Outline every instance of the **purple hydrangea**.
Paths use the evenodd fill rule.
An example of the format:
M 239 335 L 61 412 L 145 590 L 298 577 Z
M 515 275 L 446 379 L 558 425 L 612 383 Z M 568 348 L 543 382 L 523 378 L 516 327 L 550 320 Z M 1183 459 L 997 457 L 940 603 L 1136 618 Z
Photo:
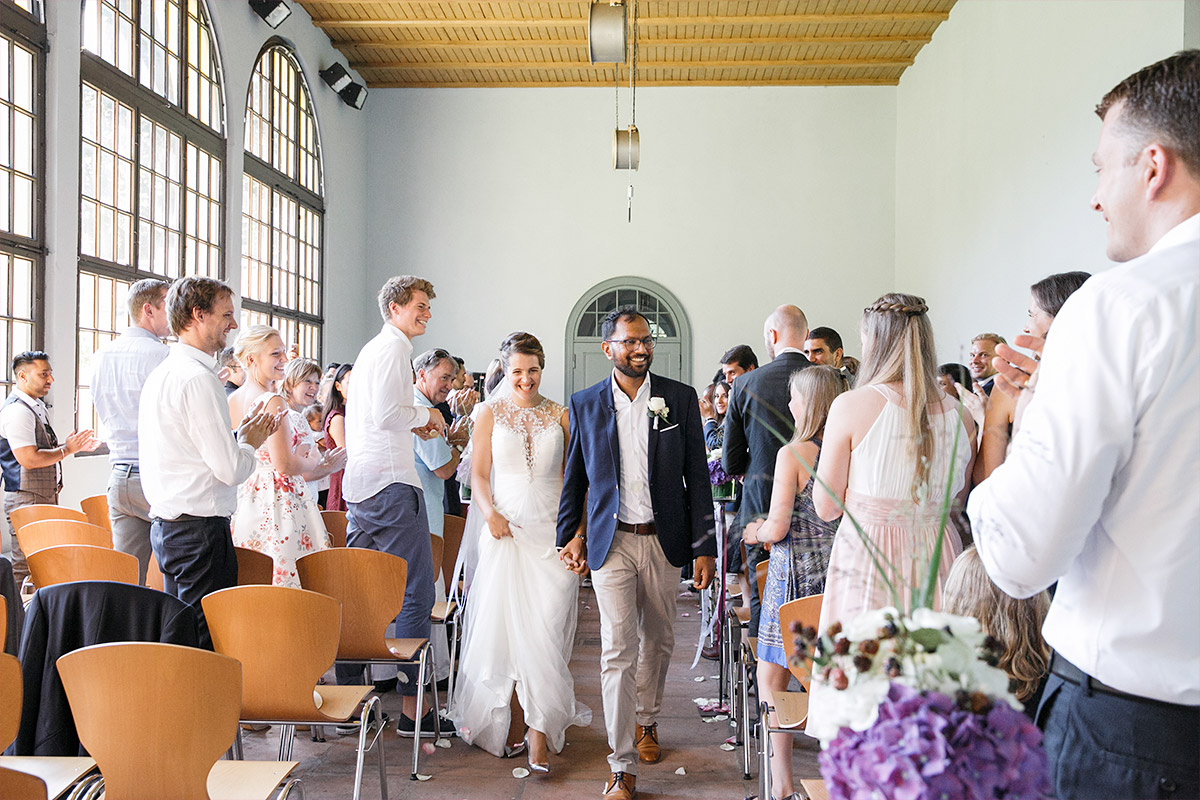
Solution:
M 731 478 L 724 470 L 722 464 L 721 459 L 717 458 L 708 462 L 708 468 L 710 479 L 710 483 L 715 486 L 729 482 Z
M 880 704 L 877 722 L 861 733 L 844 726 L 819 757 L 820 770 L 831 799 L 848 800 L 866 797 L 894 800 L 992 800 L 1002 798 L 1038 800 L 1052 796 L 1047 755 L 1042 746 L 1042 733 L 1023 713 L 1000 701 L 983 715 L 958 708 L 953 699 L 939 692 L 923 692 L 892 682 L 887 698 Z

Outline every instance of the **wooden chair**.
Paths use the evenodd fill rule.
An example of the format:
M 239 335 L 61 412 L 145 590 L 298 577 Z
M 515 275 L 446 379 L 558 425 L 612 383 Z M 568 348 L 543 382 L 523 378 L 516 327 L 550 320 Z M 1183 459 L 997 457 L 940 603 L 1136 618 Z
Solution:
M 138 584 L 138 561 L 135 556 L 106 548 L 87 545 L 57 545 L 32 552 L 27 557 L 28 565 L 34 584 L 40 588 L 66 582 L 86 580 L 102 580 Z
M 87 545 L 112 549 L 112 536 L 108 530 L 84 521 L 57 519 L 47 519 L 39 521 L 28 522 L 15 530 L 19 544 L 27 557 L 42 549 L 58 545 Z
M 80 503 L 82 509 L 90 523 L 106 529 L 111 533 L 111 520 L 109 514 L 107 497 L 104 493 L 85 498 Z
M 428 639 L 399 639 L 387 637 L 387 629 L 402 609 L 407 578 L 407 565 L 404 559 L 390 554 L 363 548 L 334 548 L 305 555 L 297 560 L 297 570 L 303 587 L 340 600 L 342 609 L 341 637 L 337 650 L 337 663 L 364 666 L 364 673 L 370 665 L 416 664 L 418 668 L 417 708 L 423 708 L 426 680 L 431 684 L 434 710 L 439 708 L 436 683 L 432 678 L 431 653 Z M 413 735 L 411 780 L 416 780 L 420 750 L 420 735 Z M 434 735 L 440 739 L 440 727 Z
M 456 672 L 457 651 L 460 623 L 460 604 L 454 600 L 435 602 L 431 615 L 431 624 L 446 626 L 449 656 L 449 668 L 447 688 L 447 697 L 453 697 Z M 451 592 L 451 587 L 465 528 L 465 518 L 445 513 L 443 533 L 441 540 L 441 573 L 447 594 Z M 435 563 L 435 576 L 437 571 Z M 435 545 L 435 557 L 437 552 Z
M 442 566 L 444 550 L 444 544 L 441 537 L 431 533 L 430 539 L 432 554 L 432 572 L 435 577 L 440 573 Z
M 299 762 L 254 762 L 219 760 L 235 739 L 242 684 L 242 667 L 235 659 L 199 649 L 166 644 L 122 642 L 89 646 L 60 657 L 56 662 L 72 709 L 81 742 L 95 758 L 103 777 L 106 800 L 208 800 L 269 798 L 282 783 L 279 800 L 288 797 L 301 783 L 288 777 Z M 130 691 L 130 675 L 137 675 L 136 691 Z
M 327 510 L 321 512 L 322 517 L 326 528 L 331 538 L 331 545 L 334 547 L 347 547 L 347 521 L 346 512 L 334 510 Z
M 47 504 L 34 504 L 14 509 L 10 512 L 9 517 L 15 531 L 30 523 L 46 520 L 69 520 L 81 522 L 89 522 L 87 515 L 80 511 L 62 506 Z
M 27 800 L 57 798 L 78 782 L 78 789 L 99 781 L 99 776 L 90 775 L 97 763 L 89 757 L 0 756 L 0 798 L 7 800 Z M 5 699 L 0 704 L 0 751 L 8 747 L 17 736 L 22 710 L 23 683 L 20 663 L 15 657 L 0 652 L 0 694 Z
M 158 564 L 156 557 L 152 554 L 148 565 L 146 577 L 146 587 L 161 591 L 165 591 L 164 577 Z
M 271 557 L 263 553 L 248 548 L 234 547 L 238 565 L 238 585 L 272 585 L 274 576 L 274 563 Z
M 201 600 L 215 651 L 236 659 L 242 663 L 241 722 L 281 725 L 280 760 L 290 760 L 296 725 L 359 725 L 359 741 L 353 799 L 360 798 L 365 754 L 373 747 L 378 747 L 381 798 L 387 800 L 387 785 L 381 734 L 385 728 L 379 696 L 371 694 L 373 686 L 317 685 L 320 678 L 333 663 L 338 650 L 342 610 L 338 599 L 315 592 L 279 586 L 239 586 L 211 593 Z
M 794 637 L 791 631 L 793 623 L 818 629 L 823 595 L 813 595 L 783 604 L 780 609 L 780 623 L 789 670 L 802 686 L 804 691 L 779 693 L 775 695 L 773 705 L 760 699 L 759 729 L 760 739 L 760 797 L 771 797 L 771 777 L 770 764 L 771 750 L 770 733 L 791 733 L 804 728 L 808 714 L 811 660 L 803 664 L 792 663 L 796 652 Z M 776 725 L 770 725 L 770 717 L 773 712 L 776 718 Z
M 7 639 L 7 627 L 8 623 L 7 604 L 7 600 L 4 596 L 0 595 L 0 653 L 4 652 Z

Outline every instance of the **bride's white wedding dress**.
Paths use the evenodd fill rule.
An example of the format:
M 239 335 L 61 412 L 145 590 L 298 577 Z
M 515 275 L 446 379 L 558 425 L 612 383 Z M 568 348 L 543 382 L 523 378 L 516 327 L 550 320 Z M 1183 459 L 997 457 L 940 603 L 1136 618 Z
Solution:
M 478 562 L 468 596 L 462 658 L 450 712 L 463 740 L 501 757 L 510 725 L 510 697 L 515 687 L 528 727 L 545 732 L 550 750 L 556 753 L 563 749 L 566 727 L 590 724 L 591 710 L 576 701 L 569 663 L 577 621 L 578 576 L 564 568 L 556 550 L 556 523 L 562 483 L 564 440 L 560 420 L 565 408 L 545 398 L 536 408 L 522 409 L 505 396 L 487 402 L 493 415 L 491 488 L 494 506 L 510 523 L 512 537 L 496 539 L 480 524 L 481 510 L 474 506 L 472 530 L 477 532 Z

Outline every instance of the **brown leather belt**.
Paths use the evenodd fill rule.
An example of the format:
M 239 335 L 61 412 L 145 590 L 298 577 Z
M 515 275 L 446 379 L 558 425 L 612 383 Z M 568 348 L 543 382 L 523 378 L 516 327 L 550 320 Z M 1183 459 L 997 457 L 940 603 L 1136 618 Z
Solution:
M 619 531 L 630 532 L 636 535 L 656 535 L 656 527 L 654 522 L 634 524 L 618 521 L 616 526 Z
M 1168 706 L 1176 706 L 1171 703 L 1128 693 L 1110 686 L 1092 677 L 1054 651 L 1051 659 L 1050 672 L 1068 682 L 1083 688 L 1089 695 L 1093 692 L 1098 692 L 1147 704 L 1160 704 Z

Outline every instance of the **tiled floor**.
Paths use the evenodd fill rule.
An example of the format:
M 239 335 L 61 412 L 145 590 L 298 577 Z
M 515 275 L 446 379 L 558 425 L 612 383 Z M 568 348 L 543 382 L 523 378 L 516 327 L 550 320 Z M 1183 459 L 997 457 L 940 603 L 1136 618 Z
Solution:
M 569 729 L 563 754 L 551 758 L 551 774 L 539 777 L 514 778 L 511 770 L 524 765 L 523 759 L 502 760 L 454 739 L 451 747 L 421 757 L 420 772 L 432 775 L 430 781 L 414 782 L 409 779 L 411 740 L 398 738 L 391 730 L 385 734 L 389 797 L 431 800 L 577 798 L 599 798 L 608 773 L 607 746 L 599 688 L 599 621 L 592 591 L 584 588 L 580 595 L 580 614 L 572 665 L 578 698 L 593 710 L 593 721 L 589 727 Z M 694 595 L 679 598 L 676 630 L 677 644 L 668 680 L 659 728 L 664 757 L 660 763 L 640 768 L 637 787 L 639 798 L 707 798 L 733 800 L 757 794 L 757 766 L 750 781 L 742 780 L 740 751 L 723 751 L 719 746 L 733 733 L 726 722 L 703 723 L 694 698 L 718 696 L 717 663 L 701 660 L 694 671 L 690 667 L 699 633 L 699 605 Z M 293 757 L 301 762 L 297 775 L 304 780 L 306 800 L 346 800 L 352 796 L 356 738 L 329 736 L 327 743 L 312 743 L 305 734 L 298 734 Z M 278 746 L 277 731 L 244 735 L 246 758 L 275 759 Z M 800 735 L 793 755 L 797 777 L 817 777 L 815 743 Z M 361 796 L 367 800 L 379 797 L 378 772 L 371 754 Z M 385 697 L 384 708 L 395 718 L 399 711 L 399 696 Z M 687 774 L 675 774 L 681 767 Z

